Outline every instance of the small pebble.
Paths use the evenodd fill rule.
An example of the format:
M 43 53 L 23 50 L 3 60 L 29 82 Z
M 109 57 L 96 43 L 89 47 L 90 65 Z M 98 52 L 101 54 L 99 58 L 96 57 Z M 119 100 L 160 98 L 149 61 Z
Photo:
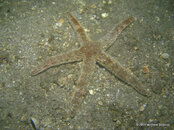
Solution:
M 141 24 L 144 20 L 144 18 L 141 18 L 139 21 Z
M 144 109 L 145 109 L 143 105 L 142 106 L 141 105 L 139 109 L 141 112 L 144 111 Z
M 164 53 L 161 55 L 163 59 L 168 59 L 169 58 L 169 54 L 168 53 Z
M 91 7 L 95 9 L 96 7 L 97 6 L 93 4 Z
M 117 125 L 115 126 L 119 126 L 121 123 L 120 119 L 119 121 L 118 119 L 115 124 Z
M 160 20 L 160 19 L 157 15 L 155 18 L 158 23 Z
M 64 19 L 61 18 L 58 22 L 62 24 L 64 23 Z
M 100 105 L 103 105 L 103 102 L 102 101 L 98 101 L 99 106 Z
M 112 4 L 112 0 L 109 0 L 108 3 L 108 4 Z
M 68 75 L 68 79 L 70 79 L 74 76 L 71 74 L 70 74 Z
M 92 95 L 94 95 L 94 91 L 93 90 L 89 90 L 89 93 Z
M 61 18 L 57 23 L 56 22 L 54 26 L 53 24 L 53 28 L 56 29 L 57 29 L 63 25 L 64 21 L 65 20 Z
M 149 73 L 149 69 L 148 66 L 143 66 L 142 68 L 142 72 L 146 74 Z
M 137 46 L 134 46 L 134 49 L 135 51 L 139 49 L 138 48 Z
M 142 104 L 144 105 L 141 105 L 139 109 L 141 112 L 145 110 L 146 104 Z
M 106 4 L 106 2 L 107 1 L 103 0 L 103 4 Z
M 108 17 L 108 13 L 103 13 L 102 12 L 101 17 L 104 18 Z

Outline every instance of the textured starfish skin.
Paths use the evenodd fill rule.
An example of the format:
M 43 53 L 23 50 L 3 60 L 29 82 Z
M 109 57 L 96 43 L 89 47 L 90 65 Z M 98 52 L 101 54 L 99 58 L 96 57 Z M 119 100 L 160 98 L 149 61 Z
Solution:
M 119 24 L 115 27 L 102 38 L 100 40 L 96 41 L 92 41 L 86 34 L 83 28 L 77 20 L 68 12 L 67 17 L 77 34 L 77 36 L 82 46 L 78 49 L 72 50 L 62 54 L 49 58 L 43 63 L 39 65 L 36 69 L 31 72 L 33 76 L 38 74 L 50 68 L 50 67 L 57 66 L 63 64 L 79 61 L 83 61 L 81 68 L 81 74 L 79 78 L 76 86 L 76 90 L 73 96 L 72 103 L 73 103 L 73 107 L 71 111 L 71 115 L 74 116 L 76 111 L 84 96 L 85 96 L 88 85 L 92 77 L 95 67 L 96 62 L 101 65 L 108 70 L 114 75 L 121 80 L 128 84 L 132 87 L 139 93 L 142 95 L 146 96 L 150 96 L 150 94 L 146 89 L 146 88 L 138 79 L 132 72 L 128 71 L 117 61 L 109 55 L 104 52 L 107 49 L 113 44 L 119 34 L 131 23 L 135 20 L 134 17 L 131 17 Z

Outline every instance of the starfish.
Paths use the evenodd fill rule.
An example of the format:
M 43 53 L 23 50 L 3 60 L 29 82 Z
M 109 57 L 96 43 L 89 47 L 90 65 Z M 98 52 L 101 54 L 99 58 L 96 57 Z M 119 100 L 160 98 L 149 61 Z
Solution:
M 73 16 L 70 12 L 67 12 L 67 17 L 70 23 L 76 32 L 79 40 L 81 44 L 80 48 L 63 53 L 57 56 L 49 57 L 51 58 L 46 59 L 44 63 L 40 64 L 36 69 L 32 71 L 32 75 L 34 76 L 54 66 L 58 66 L 60 65 L 69 63 L 82 61 L 83 62 L 81 68 L 81 74 L 77 82 L 76 89 L 72 99 L 73 108 L 70 113 L 73 117 L 74 116 L 77 109 L 83 98 L 85 97 L 87 88 L 94 71 L 95 67 L 96 62 L 97 63 L 105 68 L 109 71 L 116 77 L 126 83 L 133 88 L 139 93 L 142 95 L 146 96 L 150 96 L 149 92 L 133 73 L 124 68 L 121 64 L 112 57 L 106 53 L 105 52 L 114 42 L 117 38 L 120 33 L 131 23 L 136 19 L 134 17 L 130 17 L 119 24 L 115 27 L 102 38 L 97 41 L 94 41 L 89 38 L 80 24 Z

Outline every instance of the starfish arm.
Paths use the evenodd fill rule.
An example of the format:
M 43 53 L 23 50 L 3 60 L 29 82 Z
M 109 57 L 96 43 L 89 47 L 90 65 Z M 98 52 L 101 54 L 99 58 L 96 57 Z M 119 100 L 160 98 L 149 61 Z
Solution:
M 104 38 L 99 39 L 99 42 L 103 45 L 101 45 L 104 50 L 107 50 L 113 43 L 121 32 L 131 23 L 136 19 L 133 17 L 131 17 L 127 19 L 122 22 L 115 27 L 103 37 Z
M 128 71 L 122 66 L 121 65 L 118 61 L 114 60 L 111 56 L 108 55 L 104 52 L 102 52 L 98 55 L 97 56 L 96 61 L 101 65 L 107 69 L 111 72 L 117 77 L 121 80 L 133 87 L 136 91 L 142 95 L 146 96 L 150 96 L 150 94 L 142 83 L 137 79 L 135 75 L 133 75 L 133 73 Z
M 66 53 L 61 54 L 57 56 L 52 56 L 54 57 L 49 58 L 44 62 L 34 69 L 31 73 L 33 76 L 38 74 L 50 68 L 51 67 L 56 66 L 62 64 L 73 62 L 77 61 L 81 61 L 82 59 L 82 54 L 80 49 L 75 49 L 77 50 L 73 50 Z
M 76 32 L 79 40 L 83 43 L 81 44 L 86 44 L 87 42 L 88 40 L 89 42 L 89 39 L 86 34 L 83 28 L 80 24 L 73 16 L 70 12 L 67 12 L 67 17 L 73 28 Z
M 81 67 L 81 74 L 78 80 L 77 84 L 77 88 L 73 96 L 72 103 L 73 103 L 73 107 L 71 113 L 70 112 L 71 117 L 74 117 L 75 114 L 77 109 L 78 109 L 80 103 L 82 103 L 82 101 L 85 95 L 87 89 L 95 68 L 95 64 L 96 62 L 94 58 L 95 57 L 86 58 L 85 56 L 83 63 Z

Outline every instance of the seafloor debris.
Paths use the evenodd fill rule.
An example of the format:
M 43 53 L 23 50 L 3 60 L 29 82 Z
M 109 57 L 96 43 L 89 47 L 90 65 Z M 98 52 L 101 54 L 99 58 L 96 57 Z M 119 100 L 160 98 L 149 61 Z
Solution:
M 31 117 L 31 123 L 34 129 L 37 130 L 39 129 L 39 121 L 37 121 L 37 119 L 33 117 Z

